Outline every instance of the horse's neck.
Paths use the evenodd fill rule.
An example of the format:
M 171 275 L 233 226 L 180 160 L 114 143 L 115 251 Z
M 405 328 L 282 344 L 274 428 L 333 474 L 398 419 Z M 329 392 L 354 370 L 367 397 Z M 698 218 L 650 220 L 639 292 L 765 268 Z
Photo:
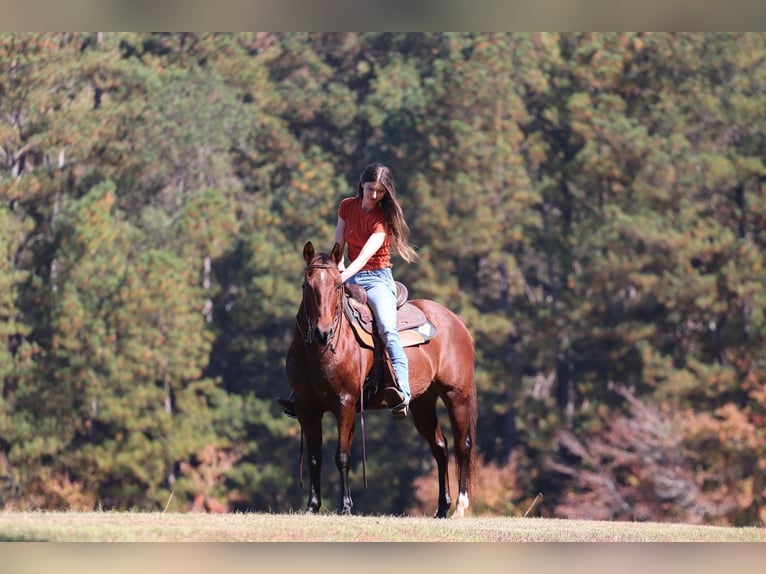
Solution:
M 334 350 L 317 348 L 313 351 L 323 372 L 329 375 L 341 370 L 347 372 L 349 376 L 353 376 L 354 380 L 359 379 L 359 383 L 367 376 L 373 362 L 373 354 L 371 350 L 362 347 L 358 342 L 352 325 L 345 312 L 341 309 L 338 325 L 339 332 L 336 336 Z

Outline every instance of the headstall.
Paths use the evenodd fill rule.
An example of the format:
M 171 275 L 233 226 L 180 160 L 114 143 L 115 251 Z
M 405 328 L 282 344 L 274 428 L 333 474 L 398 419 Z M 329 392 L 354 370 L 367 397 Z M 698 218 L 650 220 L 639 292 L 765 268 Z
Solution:
M 329 348 L 334 355 L 335 351 L 335 346 L 340 333 L 339 324 L 342 311 L 342 296 L 339 297 L 336 312 L 334 316 L 332 330 L 332 336 L 330 340 L 323 348 L 322 353 Z M 308 283 L 305 278 L 305 272 L 302 286 L 303 290 L 303 309 L 306 317 L 307 329 L 303 334 L 304 342 L 307 346 L 313 344 L 313 330 L 306 300 L 306 287 L 308 287 Z M 337 269 L 337 266 L 329 264 L 311 264 L 306 267 L 306 271 L 317 269 Z M 344 284 L 340 283 L 335 290 L 341 290 Z M 302 332 L 300 323 L 296 317 L 298 328 Z

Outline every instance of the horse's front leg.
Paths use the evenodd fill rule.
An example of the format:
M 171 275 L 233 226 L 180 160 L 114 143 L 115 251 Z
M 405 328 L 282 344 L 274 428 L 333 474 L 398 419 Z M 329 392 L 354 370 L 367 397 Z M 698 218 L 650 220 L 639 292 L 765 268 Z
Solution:
M 355 422 L 355 402 L 352 398 L 347 398 L 341 402 L 339 410 L 336 414 L 338 426 L 338 445 L 336 453 L 336 465 L 340 474 L 342 495 L 341 502 L 342 513 L 345 515 L 350 515 L 352 511 L 353 503 L 350 490 L 349 481 L 350 462 Z
M 322 455 L 322 433 L 321 414 L 309 413 L 304 412 L 299 403 L 296 406 L 297 413 L 306 442 L 308 454 L 309 478 L 309 494 L 306 509 L 306 514 L 316 514 L 319 510 L 321 506 L 321 477 Z

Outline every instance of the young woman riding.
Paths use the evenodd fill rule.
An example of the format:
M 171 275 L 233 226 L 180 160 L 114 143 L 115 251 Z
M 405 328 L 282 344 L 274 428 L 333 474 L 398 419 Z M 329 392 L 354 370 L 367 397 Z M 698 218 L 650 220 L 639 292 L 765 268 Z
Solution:
M 409 263 L 416 260 L 418 256 L 408 241 L 409 229 L 397 200 L 393 176 L 390 168 L 380 163 L 372 163 L 365 168 L 360 176 L 356 195 L 342 200 L 339 206 L 335 237 L 343 252 L 348 247 L 349 265 L 345 266 L 345 258 L 341 259 L 339 266 L 342 281 L 357 284 L 365 289 L 368 303 L 374 315 L 380 335 L 392 364 L 397 387 L 389 390 L 387 400 L 392 409 L 393 416 L 399 420 L 406 417 L 411 395 L 409 383 L 408 360 L 396 328 L 396 288 L 392 272 L 391 256 L 395 253 Z M 279 399 L 288 415 L 294 415 L 294 406 L 291 400 Z

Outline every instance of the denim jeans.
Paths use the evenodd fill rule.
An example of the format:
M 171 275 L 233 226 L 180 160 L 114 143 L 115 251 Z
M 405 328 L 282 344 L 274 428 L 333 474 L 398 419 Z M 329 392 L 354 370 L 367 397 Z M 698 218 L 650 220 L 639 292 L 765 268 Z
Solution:
M 395 372 L 399 386 L 408 399 L 411 395 L 409 383 L 408 360 L 403 348 L 400 336 L 396 328 L 396 289 L 392 272 L 390 268 L 376 270 L 360 271 L 347 281 L 365 288 L 368 303 L 375 317 L 380 335 L 384 343 Z

